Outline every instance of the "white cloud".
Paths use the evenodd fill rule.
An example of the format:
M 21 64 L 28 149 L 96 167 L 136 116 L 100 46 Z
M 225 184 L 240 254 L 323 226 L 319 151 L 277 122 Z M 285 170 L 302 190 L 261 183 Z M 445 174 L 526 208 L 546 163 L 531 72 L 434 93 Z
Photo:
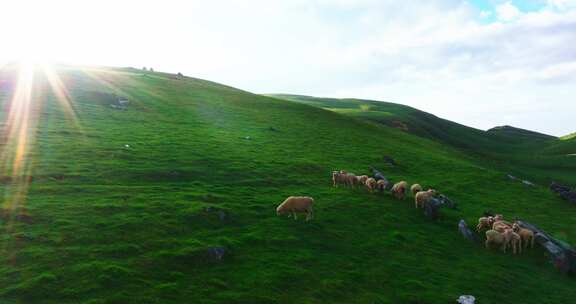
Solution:
M 509 21 L 513 20 L 518 17 L 521 13 L 519 9 L 516 7 L 510 2 L 506 2 L 506 3 L 496 6 L 496 11 L 498 19 L 502 21 Z

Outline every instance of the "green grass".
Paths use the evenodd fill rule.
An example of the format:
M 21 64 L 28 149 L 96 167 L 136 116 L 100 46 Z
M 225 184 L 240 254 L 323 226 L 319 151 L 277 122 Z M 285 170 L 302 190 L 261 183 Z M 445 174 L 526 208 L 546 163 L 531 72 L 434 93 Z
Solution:
M 521 178 L 547 185 L 553 180 L 560 181 L 565 183 L 576 184 L 576 163 L 571 155 L 576 153 L 576 141 L 559 139 L 551 136 L 531 131 L 508 126 L 496 127 L 487 131 L 478 130 L 443 119 L 422 111 L 406 106 L 387 102 L 353 99 L 320 98 L 297 95 L 278 94 L 270 96 L 315 106 L 353 117 L 396 128 L 415 135 L 433 140 L 460 150 L 484 166 L 512 174 Z
M 59 72 L 72 98 L 80 127 L 75 127 L 43 80 L 38 78 L 33 106 L 39 124 L 28 131 L 36 136 L 25 159 L 33 178 L 27 189 L 23 179 L 10 179 L 10 163 L 3 168 L 4 214 L 27 213 L 27 220 L 4 217 L 0 223 L 0 302 L 15 303 L 452 303 L 460 294 L 474 294 L 480 303 L 568 303 L 574 296 L 575 281 L 555 271 L 539 248 L 520 256 L 505 255 L 465 241 L 457 232 L 457 221 L 464 217 L 472 226 L 485 209 L 528 220 L 567 242 L 576 243 L 575 209 L 541 187 L 529 188 L 506 180 L 501 172 L 481 165 L 457 149 L 380 124 L 297 103 L 256 95 L 199 79 L 175 80 L 172 75 L 127 69 L 96 69 L 89 71 L 62 68 Z M 438 189 L 460 203 L 460 210 L 443 210 L 439 222 L 428 221 L 413 205 L 412 200 L 396 201 L 388 195 L 371 195 L 362 190 L 331 188 L 330 172 L 338 168 L 365 174 L 370 165 L 382 168 L 393 181 L 404 179 Z M 275 216 L 275 206 L 289 195 L 312 195 L 316 200 L 316 219 L 308 223 Z M 212 246 L 225 246 L 230 253 L 220 262 L 207 259 L 206 250 Z M 116 94 L 129 97 L 132 102 L 126 112 L 108 107 Z M 402 166 L 387 169 L 381 156 L 392 155 Z M 16 209 L 9 208 L 17 190 L 28 190 Z M 225 211 L 228 215 L 224 221 L 204 209 L 211 206 Z M 11 92 L 4 88 L 0 97 L 6 106 Z M 13 79 L 13 74 L 0 72 L 0 80 Z M 5 145 L 2 150 L 10 154 L 12 146 Z M 8 112 L 2 111 L 3 122 Z

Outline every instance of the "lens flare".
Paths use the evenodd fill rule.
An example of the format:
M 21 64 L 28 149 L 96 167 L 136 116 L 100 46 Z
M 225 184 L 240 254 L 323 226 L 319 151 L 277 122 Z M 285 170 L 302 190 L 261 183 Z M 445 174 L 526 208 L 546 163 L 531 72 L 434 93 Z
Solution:
M 33 179 L 33 171 L 36 149 L 36 136 L 44 104 L 49 92 L 56 98 L 58 104 L 64 111 L 66 117 L 75 127 L 80 128 L 74 109 L 72 99 L 66 87 L 56 71 L 47 65 L 39 65 L 28 62 L 22 62 L 9 68 L 5 66 L 0 70 L 1 75 L 7 79 L 9 84 L 5 86 L 0 86 L 0 90 L 6 88 L 9 97 L 3 103 L 3 110 L 0 116 L 3 128 L 1 141 L 2 147 L 0 154 L 0 170 L 2 179 L 7 183 L 4 189 L 4 198 L 0 212 L 0 217 L 5 223 L 6 234 L 13 234 L 16 221 L 29 217 L 26 207 L 30 185 Z M 10 244 L 6 243 L 5 252 L 11 248 Z

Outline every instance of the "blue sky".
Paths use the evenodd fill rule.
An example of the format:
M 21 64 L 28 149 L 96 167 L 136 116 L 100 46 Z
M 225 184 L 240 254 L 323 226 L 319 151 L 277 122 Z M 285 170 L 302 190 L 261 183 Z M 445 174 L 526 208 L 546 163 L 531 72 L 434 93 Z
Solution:
M 413 0 L 409 1 L 381 0 L 128 0 L 73 1 L 0 0 L 0 28 L 4 28 L 0 53 L 0 62 L 25 58 L 41 61 L 47 60 L 67 63 L 138 67 L 149 66 L 161 71 L 178 72 L 227 84 L 258 93 L 289 93 L 337 97 L 352 97 L 390 101 L 410 105 L 454 121 L 482 129 L 507 124 L 556 135 L 563 135 L 576 131 L 572 116 L 576 109 L 576 0 Z

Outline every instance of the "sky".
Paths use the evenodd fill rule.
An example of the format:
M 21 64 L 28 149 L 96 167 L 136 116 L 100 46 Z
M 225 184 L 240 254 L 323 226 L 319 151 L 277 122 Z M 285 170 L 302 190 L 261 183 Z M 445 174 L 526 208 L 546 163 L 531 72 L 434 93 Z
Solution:
M 481 129 L 502 125 L 511 125 L 559 136 L 576 131 L 576 0 L 406 0 L 175 0 L 150 1 L 84 0 L 18 1 L 0 0 L 0 62 L 19 60 L 47 61 L 71 64 L 146 67 L 215 81 L 257 93 L 287 93 L 329 97 L 347 97 L 388 101 L 409 105 L 447 119 Z

